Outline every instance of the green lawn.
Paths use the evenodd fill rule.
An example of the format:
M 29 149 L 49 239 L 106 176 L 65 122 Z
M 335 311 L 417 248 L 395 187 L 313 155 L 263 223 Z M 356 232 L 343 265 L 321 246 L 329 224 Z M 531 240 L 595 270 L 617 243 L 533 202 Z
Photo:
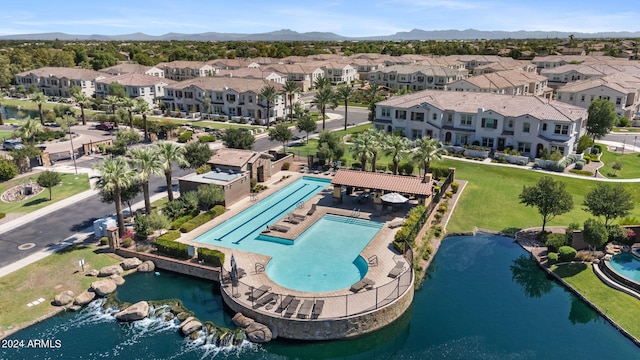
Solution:
M 604 165 L 599 170 L 600 173 L 610 178 L 618 178 L 623 179 L 640 178 L 640 154 L 636 153 L 626 152 L 624 155 L 608 151 L 606 146 L 603 145 L 603 152 L 600 159 Z M 614 173 L 612 166 L 615 161 L 622 165 L 622 169 Z M 637 144 L 640 145 L 640 140 Z
M 0 139 L 11 139 L 12 137 L 12 131 L 10 131 L 0 130 Z
M 468 181 L 463 195 L 459 200 L 447 228 L 448 232 L 472 231 L 474 226 L 494 230 L 500 230 L 513 227 L 522 228 L 541 226 L 542 222 L 536 208 L 526 207 L 519 203 L 518 196 L 521 192 L 524 185 L 532 185 L 543 176 L 551 176 L 565 183 L 568 190 L 573 197 L 574 206 L 573 210 L 550 221 L 547 225 L 567 225 L 573 222 L 583 223 L 590 215 L 582 209 L 581 205 L 584 200 L 584 195 L 597 183 L 590 179 L 579 179 L 556 176 L 551 173 L 546 173 L 522 169 L 485 165 L 447 159 L 434 165 L 456 167 L 456 178 Z M 625 183 L 623 184 L 634 197 L 634 202 L 640 202 L 640 183 Z M 640 217 L 640 207 L 636 207 L 630 216 Z
M 85 276 L 78 264 L 81 259 L 85 259 L 85 270 L 94 269 L 99 269 L 105 266 L 117 264 L 119 260 L 117 256 L 102 251 L 94 246 L 79 245 L 66 248 L 62 251 L 51 255 L 39 261 L 10 274 L 0 278 L 0 324 L 1 330 L 6 330 L 9 326 L 16 327 L 51 313 L 56 308 L 50 304 L 56 294 L 66 290 L 71 290 L 76 294 L 88 289 L 90 285 L 97 278 Z M 45 298 L 44 302 L 31 307 L 26 305 L 40 298 Z
M 569 264 L 571 265 L 554 266 L 551 270 L 561 277 L 575 289 L 589 299 L 588 300 L 604 312 L 627 331 L 637 338 L 640 338 L 640 324 L 637 320 L 640 316 L 640 301 L 632 296 L 612 288 L 603 283 L 594 273 L 590 266 L 583 264 Z
M 612 130 L 612 132 L 619 133 L 640 133 L 640 128 L 632 127 L 626 127 L 622 128 L 618 127 L 614 127 Z
M 73 175 L 75 174 L 61 174 L 61 184 L 53 188 L 51 202 L 49 199 L 49 192 L 47 188 L 41 193 L 25 201 L 12 203 L 0 202 L 0 212 L 7 213 L 29 213 L 42 208 L 58 201 L 69 197 L 89 189 L 90 186 L 87 174 Z M 0 194 L 12 187 L 32 181 L 36 182 L 38 174 L 34 171 L 33 175 L 14 179 L 0 183 Z

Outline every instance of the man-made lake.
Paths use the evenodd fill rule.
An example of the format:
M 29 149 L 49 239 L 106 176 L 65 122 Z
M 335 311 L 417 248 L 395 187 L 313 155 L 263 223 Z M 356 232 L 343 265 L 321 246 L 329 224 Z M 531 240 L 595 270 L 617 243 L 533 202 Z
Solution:
M 197 359 L 203 358 L 262 359 L 553 359 L 571 358 L 588 359 L 636 359 L 640 357 L 640 350 L 591 309 L 558 284 L 548 279 L 523 250 L 510 239 L 486 235 L 448 238 L 444 240 L 421 289 L 416 292 L 413 307 L 396 322 L 381 331 L 350 340 L 308 343 L 277 340 L 263 346 L 246 344 L 238 348 L 218 348 L 184 340 L 178 333 L 177 325 L 156 320 L 146 320 L 131 324 L 120 324 L 96 303 L 79 313 L 57 316 L 20 332 L 10 338 L 14 340 L 60 340 L 60 347 L 55 349 L 0 349 L 0 359 L 60 358 Z M 211 320 L 222 326 L 233 327 L 213 284 L 161 271 L 159 276 L 152 274 L 135 274 L 127 277 L 127 283 L 118 289 L 120 299 L 131 302 L 145 299 L 180 298 L 201 320 Z
M 16 107 L 12 106 L 6 106 L 2 105 L 0 109 L 3 119 L 15 118 L 16 119 L 23 119 L 28 117 L 39 118 L 38 110 L 28 110 L 24 109 L 20 110 Z

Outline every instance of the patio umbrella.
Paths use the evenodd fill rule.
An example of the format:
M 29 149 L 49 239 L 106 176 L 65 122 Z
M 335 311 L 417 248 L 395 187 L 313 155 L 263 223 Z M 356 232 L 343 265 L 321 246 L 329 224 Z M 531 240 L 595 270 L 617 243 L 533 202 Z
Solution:
M 395 204 L 399 204 L 404 203 L 408 201 L 408 198 L 407 198 L 402 195 L 398 193 L 389 193 L 384 195 L 380 198 L 385 202 Z
M 232 285 L 233 287 L 237 287 L 238 285 L 238 276 L 237 265 L 235 260 L 233 254 L 232 254 L 230 262 L 231 262 L 231 273 Z

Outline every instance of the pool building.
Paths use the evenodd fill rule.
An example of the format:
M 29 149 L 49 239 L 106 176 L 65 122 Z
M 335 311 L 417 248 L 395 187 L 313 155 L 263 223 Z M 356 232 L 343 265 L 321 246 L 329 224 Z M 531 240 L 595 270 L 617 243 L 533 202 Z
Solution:
M 268 326 L 277 337 L 305 340 L 326 340 L 356 336 L 380 329 L 400 317 L 412 304 L 414 287 L 413 254 L 410 248 L 403 254 L 397 252 L 392 245 L 393 238 L 407 211 L 416 204 L 428 202 L 433 184 L 419 179 L 408 186 L 407 177 L 362 172 L 362 186 L 352 182 L 347 186 L 339 183 L 346 176 L 353 181 L 355 175 L 338 170 L 338 174 L 305 176 L 290 171 L 283 179 L 268 181 L 268 190 L 257 197 L 250 197 L 240 200 L 221 216 L 213 220 L 210 226 L 204 226 L 182 236 L 179 241 L 198 247 L 207 247 L 225 252 L 225 263 L 220 272 L 221 293 L 225 302 L 231 309 Z M 394 184 L 394 191 L 405 194 L 407 201 L 382 207 L 379 198 L 390 191 L 382 184 Z M 374 183 L 367 182 L 367 173 L 377 178 Z

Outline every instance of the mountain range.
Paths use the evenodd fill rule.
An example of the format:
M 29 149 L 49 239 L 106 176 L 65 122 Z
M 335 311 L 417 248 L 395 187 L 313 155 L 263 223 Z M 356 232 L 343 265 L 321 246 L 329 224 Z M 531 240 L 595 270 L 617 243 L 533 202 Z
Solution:
M 416 29 L 406 32 L 399 32 L 390 35 L 363 37 L 351 37 L 343 36 L 330 32 L 309 32 L 301 33 L 286 29 L 271 32 L 251 34 L 210 32 L 194 34 L 170 33 L 162 35 L 148 35 L 140 32 L 131 34 L 113 35 L 103 35 L 95 34 L 91 35 L 69 34 L 58 32 L 8 35 L 0 36 L 0 40 L 56 40 L 71 41 L 75 40 L 84 41 L 397 41 L 420 40 L 465 40 L 488 39 L 499 39 L 568 38 L 571 34 L 576 38 L 640 38 L 640 31 L 632 32 L 625 31 L 621 32 L 604 32 L 590 33 L 555 31 L 487 31 L 471 29 L 461 30 L 424 30 Z

